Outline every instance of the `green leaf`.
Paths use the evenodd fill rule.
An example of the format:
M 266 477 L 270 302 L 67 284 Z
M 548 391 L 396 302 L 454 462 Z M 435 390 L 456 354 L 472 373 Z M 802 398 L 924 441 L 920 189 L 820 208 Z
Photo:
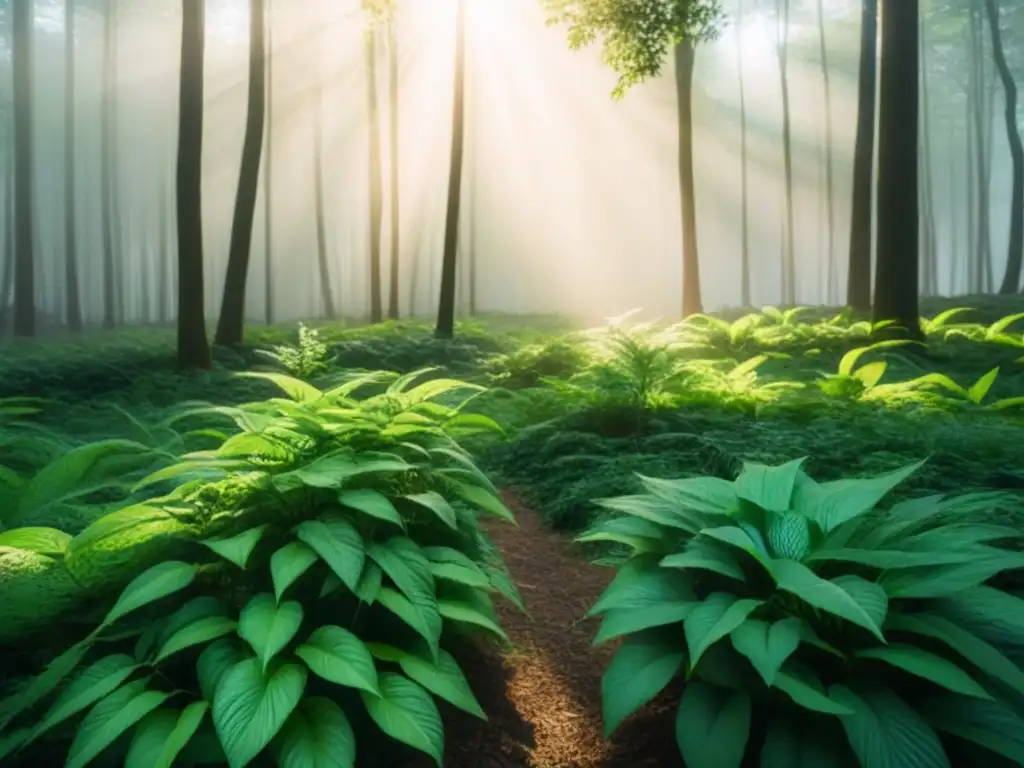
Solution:
M 622 589 L 618 598 L 613 602 L 609 600 L 605 605 L 611 605 L 594 642 L 595 646 L 616 637 L 649 628 L 683 621 L 698 603 L 692 589 L 690 581 L 684 576 L 671 571 L 657 570 L 639 577 Z
M 443 620 L 438 606 L 434 606 L 434 610 L 425 610 L 424 606 L 415 606 L 402 594 L 387 587 L 382 587 L 378 595 L 377 602 L 390 611 L 417 632 L 427 643 L 434 655 L 438 653 L 440 637 L 443 626 Z
M 805 709 L 815 712 L 834 715 L 852 714 L 852 709 L 834 700 L 828 695 L 820 682 L 810 674 L 801 672 L 796 669 L 778 672 L 773 682 L 773 687 L 781 690 L 797 704 Z
M 967 397 L 970 402 L 979 405 L 988 393 L 996 379 L 1001 368 L 997 366 L 986 373 L 977 380 L 967 391 Z
M 379 694 L 377 672 L 370 652 L 366 646 L 356 635 L 338 626 L 328 625 L 319 628 L 312 633 L 306 642 L 298 647 L 295 652 L 317 676 L 334 683 L 367 691 L 372 694 Z
M 749 618 L 731 632 L 730 637 L 732 644 L 737 651 L 746 657 L 768 686 L 772 686 L 776 677 L 783 665 L 798 648 L 802 638 L 802 620 L 791 617 L 771 623 Z
M 428 565 L 430 572 L 435 580 L 446 581 L 488 591 L 493 589 L 490 579 L 476 565 L 471 569 L 455 563 L 447 562 L 432 562 Z
M 951 764 L 937 735 L 912 708 L 888 689 L 866 690 L 856 693 L 844 685 L 833 685 L 829 692 L 832 698 L 852 710 L 851 714 L 841 715 L 840 719 L 851 746 L 863 768 L 951 768 Z
M 687 551 L 667 556 L 660 561 L 661 567 L 677 569 L 697 569 L 710 571 L 735 580 L 744 581 L 745 577 L 743 570 L 735 560 L 724 552 L 715 552 L 709 549 L 691 549 Z
M 805 457 L 777 466 L 769 466 L 755 462 L 744 462 L 743 469 L 735 482 L 735 492 L 738 497 L 746 500 L 765 510 L 782 513 L 789 510 L 796 480 L 802 464 L 806 461 Z
M 831 583 L 841 588 L 865 611 L 878 627 L 882 627 L 888 615 L 889 604 L 886 592 L 879 584 L 856 575 L 846 574 L 831 579 Z
M 745 691 L 731 691 L 694 680 L 687 684 L 682 695 L 675 723 L 676 740 L 688 768 L 741 768 L 750 734 L 751 712 L 751 699 Z
M 428 626 L 439 609 L 436 596 L 434 581 L 430 571 L 430 564 L 414 542 L 404 537 L 394 537 L 382 544 L 371 544 L 367 553 L 370 557 L 408 599 L 413 608 L 421 614 L 421 625 Z
M 275 594 L 275 599 L 279 602 L 287 589 L 318 560 L 318 554 L 306 544 L 300 541 L 296 541 L 285 545 L 276 551 L 271 557 L 270 563 L 271 573 Z
M 131 656 L 123 654 L 117 654 L 102 658 L 79 673 L 70 683 L 32 731 L 31 740 L 35 740 L 40 735 L 116 690 L 139 667 Z
M 638 603 L 646 605 L 669 602 L 691 602 L 695 600 L 690 580 L 686 575 L 657 567 L 657 558 L 633 559 L 620 568 L 615 578 L 586 615 L 593 616 L 620 608 L 626 609 Z
M 77 730 L 65 763 L 65 768 L 83 768 L 119 737 L 166 700 L 171 695 L 163 692 L 145 690 L 149 680 L 139 680 L 127 684 L 104 697 L 86 715 Z
M 401 675 L 390 672 L 382 672 L 379 677 L 380 696 L 362 693 L 363 701 L 371 717 L 384 733 L 397 741 L 408 745 L 431 756 L 440 768 L 443 764 L 444 734 L 441 718 L 433 699 L 422 687 Z
M 491 515 L 517 525 L 515 517 L 498 496 L 486 489 L 455 481 L 448 481 L 456 494 L 465 501 Z
M 231 768 L 242 768 L 250 763 L 275 737 L 300 702 L 306 684 L 307 672 L 302 666 L 289 663 L 281 665 L 268 675 L 262 669 L 258 659 L 246 659 L 228 670 L 217 687 L 212 704 L 213 722 Z
M 190 585 L 196 574 L 196 567 L 187 563 L 178 561 L 166 561 L 150 568 L 130 582 L 103 620 L 103 625 L 109 625 L 125 615 L 143 606 L 179 591 Z
M 911 568 L 883 573 L 879 581 L 891 598 L 919 599 L 938 598 L 957 596 L 972 588 L 980 586 L 993 577 L 1005 571 L 1024 568 L 1024 553 L 990 550 L 989 554 L 980 553 L 970 562 L 939 567 Z
M 771 566 L 779 589 L 792 593 L 809 605 L 845 619 L 868 630 L 884 644 L 885 641 L 880 628 L 869 612 L 856 601 L 853 595 L 835 583 L 822 579 L 805 566 L 792 560 L 774 560 Z
M 303 700 L 292 714 L 282 729 L 276 743 L 277 763 L 280 768 L 354 768 L 356 757 L 356 737 L 342 708 L 328 698 L 314 697 Z
M 207 643 L 231 632 L 235 631 L 238 625 L 235 621 L 223 616 L 209 616 L 198 619 L 191 624 L 181 628 L 167 639 L 158 652 L 153 663 L 159 663 L 178 651 L 197 645 Z
M 918 709 L 933 728 L 981 746 L 994 753 L 1004 756 L 1017 765 L 1024 765 L 1024 718 L 1007 706 L 998 702 L 945 694 L 919 703 Z
M 423 493 L 406 495 L 404 498 L 431 511 L 436 516 L 444 523 L 453 530 L 457 529 L 457 519 L 455 511 L 446 499 L 438 493 L 434 491 L 428 491 Z
M 438 601 L 438 610 L 443 619 L 472 625 L 487 630 L 507 643 L 511 643 L 511 641 L 492 616 L 487 615 L 477 606 L 465 601 L 460 601 L 443 599 Z
M 1000 650 L 943 617 L 929 614 L 896 614 L 889 619 L 885 628 L 897 631 L 908 632 L 937 639 L 959 654 L 965 659 L 995 679 L 1013 688 L 1019 693 L 1024 694 L 1024 671 L 1003 654 Z
M 695 667 L 706 650 L 745 622 L 750 614 L 765 602 L 752 599 L 739 599 L 727 593 L 716 592 L 711 594 L 691 611 L 684 621 L 685 637 L 690 656 L 689 662 L 691 667 Z
M 705 528 L 700 531 L 700 535 L 721 542 L 746 553 L 756 560 L 768 570 L 770 566 L 770 557 L 762 544 L 751 536 L 750 532 L 738 526 L 723 526 L 715 528 Z
M 676 479 L 665 479 L 649 477 L 640 474 L 638 476 L 645 489 L 669 503 L 679 505 L 695 512 L 713 515 L 729 515 L 736 507 L 738 500 L 735 483 L 715 477 L 696 477 Z
M 210 705 L 205 701 L 193 701 L 180 712 L 170 709 L 157 709 L 141 721 L 136 729 L 123 768 L 171 768 L 178 755 L 187 745 L 201 724 Z
M 45 527 L 19 527 L 0 532 L 0 547 L 6 547 L 28 551 L 49 557 L 59 558 L 64 554 L 72 537 L 67 533 L 57 529 Z
M 837 746 L 810 729 L 796 727 L 793 723 L 785 719 L 779 719 L 769 729 L 762 747 L 760 768 L 842 768 L 850 763 L 846 754 L 840 755 Z
M 416 655 L 402 652 L 395 659 L 408 677 L 436 696 L 447 701 L 457 708 L 486 721 L 487 717 L 481 708 L 457 662 L 447 651 L 441 648 L 436 663 Z
M 230 537 L 204 540 L 200 542 L 223 558 L 244 569 L 251 554 L 267 529 L 268 525 L 260 525 Z
M 887 647 L 865 649 L 855 653 L 858 657 L 880 660 L 956 693 L 986 699 L 992 698 L 987 691 L 966 672 L 948 660 L 910 645 L 894 644 Z
M 627 636 L 602 677 L 602 704 L 605 738 L 609 737 L 627 717 L 635 712 L 661 692 L 682 669 L 686 655 L 681 643 L 672 634 L 654 629 Z
M 300 403 L 311 403 L 317 401 L 323 396 L 323 392 L 301 380 L 284 374 L 271 372 L 243 372 L 235 374 L 236 376 L 266 380 L 276 385 L 293 400 Z
M 400 514 L 392 502 L 381 492 L 371 489 L 341 490 L 337 497 L 340 504 L 361 512 L 370 517 L 392 523 L 404 529 L 404 522 Z
M 91 642 L 84 641 L 75 644 L 50 662 L 42 672 L 33 678 L 25 688 L 9 698 L 3 700 L 0 709 L 0 732 L 4 731 L 13 720 L 24 712 L 33 707 L 54 690 L 78 665 L 91 647 Z
M 238 624 L 238 635 L 252 647 L 261 661 L 265 671 L 271 660 L 294 638 L 301 625 L 304 613 L 301 603 L 294 601 L 286 601 L 278 604 L 271 594 L 260 594 L 253 597 L 241 611 Z
M 379 595 L 383 579 L 383 572 L 379 566 L 374 562 L 370 561 L 366 561 L 365 565 L 355 592 L 360 601 L 369 604 L 376 602 Z
M 221 638 L 209 645 L 200 655 L 197 661 L 197 675 L 203 697 L 208 701 L 212 701 L 218 686 L 227 672 L 241 662 L 249 658 L 238 646 L 233 639 Z
M 664 548 L 665 528 L 646 519 L 635 517 L 613 517 L 599 521 L 573 540 L 579 543 L 607 542 L 621 544 L 639 552 L 658 551 Z
M 355 593 L 365 559 L 365 546 L 359 533 L 349 522 L 342 519 L 331 519 L 320 521 L 305 521 L 299 524 L 296 530 L 297 537 L 315 551 L 327 564 L 349 590 Z

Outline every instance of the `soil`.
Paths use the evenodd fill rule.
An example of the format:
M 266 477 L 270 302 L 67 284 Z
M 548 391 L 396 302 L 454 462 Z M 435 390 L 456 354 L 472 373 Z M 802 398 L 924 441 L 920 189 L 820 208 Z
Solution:
M 445 768 L 674 768 L 683 766 L 675 745 L 674 722 L 678 691 L 668 691 L 622 725 L 608 742 L 602 736 L 601 703 L 601 676 L 617 646 L 613 643 L 591 649 L 597 622 L 580 620 L 610 581 L 613 571 L 586 563 L 563 537 L 546 529 L 536 513 L 523 506 L 513 494 L 505 494 L 505 501 L 517 516 L 519 528 L 500 523 L 488 526 L 489 532 L 500 549 L 530 615 L 526 616 L 504 601 L 496 601 L 501 625 L 512 640 L 513 650 L 507 654 L 496 648 L 476 647 L 459 655 L 460 662 L 488 719 L 486 723 L 450 708 L 444 711 L 446 739 Z M 408 754 L 392 766 L 410 768 L 432 765 Z

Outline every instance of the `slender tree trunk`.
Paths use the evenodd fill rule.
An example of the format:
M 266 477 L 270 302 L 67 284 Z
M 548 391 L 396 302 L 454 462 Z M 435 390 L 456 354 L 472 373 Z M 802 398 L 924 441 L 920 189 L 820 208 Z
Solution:
M 104 17 L 104 51 L 102 81 L 101 118 L 101 156 L 100 161 L 101 185 L 103 266 L 102 270 L 103 326 L 106 330 L 115 328 L 117 320 L 117 311 L 114 242 L 112 156 L 113 130 L 113 103 L 115 83 L 115 45 L 114 28 L 116 23 L 111 5 L 105 0 L 103 11 Z
M 977 179 L 975 157 L 976 130 L 974 117 L 977 106 L 974 95 L 975 83 L 975 68 L 969 63 L 969 84 L 965 99 L 966 111 L 966 120 L 965 143 L 967 177 L 965 186 L 967 191 L 967 241 L 965 249 L 966 275 L 966 289 L 968 294 L 980 294 L 981 278 L 981 269 L 976 248 L 978 225 L 978 209 L 976 204 L 977 192 Z
M 12 8 L 13 36 L 14 134 L 15 210 L 14 306 L 13 333 L 20 337 L 33 337 L 36 331 L 35 294 L 36 290 L 33 231 L 35 215 L 33 170 L 34 136 L 34 119 L 32 101 L 34 74 L 33 51 L 34 21 L 34 3 L 29 0 L 14 3 Z
M 401 255 L 400 244 L 400 184 L 399 121 L 400 113 L 398 35 L 397 20 L 392 20 L 388 28 L 389 36 L 389 100 L 390 134 L 390 244 L 391 249 L 388 318 L 398 319 L 400 314 L 399 297 Z
M 1000 9 L 997 0 L 986 0 L 986 5 L 995 62 L 1003 87 L 1005 99 L 1005 122 L 1012 163 L 1013 178 L 1010 205 L 1010 226 L 1009 243 L 1006 267 L 999 290 L 1000 294 L 1016 293 L 1021 283 L 1022 262 L 1024 258 L 1024 145 L 1017 119 L 1018 89 L 1004 50 L 1000 26 Z
M 382 157 L 380 115 L 377 80 L 377 47 L 378 31 L 375 24 L 366 34 L 365 49 L 368 103 L 369 168 L 370 220 L 370 319 L 374 324 L 383 320 L 381 267 L 383 200 Z
M 457 258 L 459 233 L 464 145 L 464 100 L 465 78 L 465 26 L 466 0 L 458 0 L 457 9 L 454 77 L 453 120 L 451 155 L 449 172 L 444 244 L 435 336 L 439 338 L 450 339 L 454 337 L 454 323 L 457 275 Z
M 959 259 L 960 237 L 959 221 L 961 206 L 957 196 L 956 153 L 948 151 L 949 205 L 950 244 L 949 253 L 949 289 L 947 295 L 951 297 L 956 294 Z M 955 146 L 955 134 L 951 134 L 949 147 Z
M 977 249 L 974 256 L 976 286 L 979 292 L 984 290 L 986 263 L 989 259 L 990 243 L 989 199 L 989 186 L 987 177 L 986 148 L 987 143 L 986 128 L 984 76 L 984 41 L 981 35 L 980 20 L 976 9 L 972 6 L 970 10 L 970 44 L 972 85 L 974 143 L 973 148 L 976 179 L 977 226 L 975 231 L 976 241 L 973 246 Z
M 994 275 L 993 254 L 991 238 L 991 186 L 995 139 L 995 94 L 998 86 L 995 80 L 995 71 L 989 77 L 988 58 L 983 56 L 982 67 L 983 74 L 982 82 L 986 84 L 984 104 L 985 140 L 984 185 L 986 204 L 984 213 L 985 225 L 984 259 L 982 264 L 984 291 L 991 294 L 994 290 Z M 979 34 L 984 39 L 980 16 L 979 10 Z
M 266 40 L 266 52 L 265 69 L 266 77 L 265 132 L 266 136 L 264 182 L 264 235 L 265 251 L 264 274 L 264 302 L 265 324 L 272 325 L 275 321 L 274 287 L 273 272 L 273 159 L 273 114 L 273 75 L 272 0 L 266 0 L 265 36 Z
M 73 333 L 81 331 L 83 324 L 77 266 L 75 227 L 76 222 L 75 195 L 75 33 L 75 0 L 65 0 L 65 103 L 64 125 L 65 133 L 65 200 L 65 272 L 64 279 L 66 320 L 68 328 Z
M 741 305 L 745 307 L 752 306 L 750 278 L 749 210 L 747 142 L 747 120 L 744 71 L 744 51 L 742 31 L 742 22 L 744 10 L 743 0 L 739 0 L 737 15 L 737 49 L 739 80 L 741 146 L 741 235 L 742 239 L 741 252 Z
M 221 309 L 214 342 L 220 345 L 237 345 L 243 342 L 245 316 L 245 302 L 247 289 L 256 201 L 258 190 L 265 117 L 265 58 L 265 6 L 263 0 L 250 0 L 250 30 L 246 129 L 244 138 Z
M 204 296 L 202 206 L 202 157 L 204 104 L 205 0 L 182 0 L 182 28 L 181 45 L 177 177 L 176 181 L 179 279 L 177 321 L 177 346 L 178 366 L 183 369 L 209 369 L 211 365 L 210 349 L 206 334 L 204 311 Z
M 684 318 L 703 311 L 699 264 L 693 150 L 692 88 L 696 51 L 692 42 L 675 46 L 675 66 L 677 102 L 678 148 L 678 173 L 680 197 L 683 250 L 682 314 Z
M 796 277 L 793 170 L 791 110 L 788 77 L 788 53 L 790 6 L 790 0 L 777 0 L 780 30 L 778 46 L 778 53 L 783 119 L 783 150 L 785 185 L 786 223 L 786 235 L 782 266 L 782 303 L 791 305 L 796 303 Z
M 317 78 L 313 109 L 313 164 L 315 207 L 319 284 L 324 315 L 333 320 L 336 316 L 335 307 L 331 284 L 331 276 L 328 261 L 324 201 L 323 156 L 323 96 L 322 55 L 317 62 Z
M 872 261 L 872 221 L 873 217 L 872 192 L 874 169 L 878 19 L 878 0 L 862 0 L 862 11 L 858 95 L 858 109 L 854 159 L 851 231 L 848 270 L 847 303 L 854 310 L 867 311 L 871 310 Z
M 883 0 L 882 13 L 879 142 L 879 169 L 877 186 L 878 252 L 872 322 L 895 321 L 897 332 L 910 339 L 922 339 L 918 308 L 919 280 L 918 239 L 919 235 L 918 160 L 919 110 L 919 0 Z
M 158 319 L 161 324 L 168 323 L 170 316 L 169 304 L 171 292 L 169 288 L 171 264 L 168 226 L 169 206 L 168 184 L 166 176 L 166 168 L 161 161 L 158 172 L 158 236 L 159 240 L 158 249 L 158 276 L 156 281 L 158 293 Z
M 5 171 L 5 193 L 3 213 L 4 217 L 3 256 L 2 276 L 0 276 L 0 334 L 6 333 L 11 319 L 11 304 L 13 288 L 15 253 L 16 208 L 15 193 L 15 174 L 13 168 L 13 148 L 7 147 L 4 152 L 9 162 Z
M 921 112 L 920 117 L 921 139 L 920 160 L 919 167 L 921 175 L 920 191 L 921 225 L 923 244 L 921 255 L 921 265 L 923 294 L 929 296 L 937 294 L 937 283 L 936 226 L 934 214 L 930 118 L 929 81 L 926 29 L 923 19 L 919 24 L 920 46 L 920 88 Z
M 817 17 L 819 29 L 820 51 L 825 103 L 824 107 L 825 127 L 825 144 L 826 162 L 825 166 L 828 239 L 827 261 L 827 294 L 830 298 L 837 289 L 836 281 L 835 232 L 834 157 L 834 146 L 831 101 L 831 80 L 829 66 L 829 58 L 824 17 L 824 7 L 823 0 L 817 0 Z

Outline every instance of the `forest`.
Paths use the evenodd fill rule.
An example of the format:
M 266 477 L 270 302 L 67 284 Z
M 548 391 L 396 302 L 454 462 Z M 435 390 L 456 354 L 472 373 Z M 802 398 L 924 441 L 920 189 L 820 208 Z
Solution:
M 117 768 L 939 768 L 1024 766 L 1024 239 L 1024 4 L 1018 0 L 0 0 L 0 765 Z

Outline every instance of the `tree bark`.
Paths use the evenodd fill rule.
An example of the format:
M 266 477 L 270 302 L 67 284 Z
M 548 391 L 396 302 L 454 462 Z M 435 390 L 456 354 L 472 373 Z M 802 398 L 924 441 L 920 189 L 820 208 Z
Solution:
M 703 311 L 699 264 L 693 152 L 692 88 L 696 51 L 692 43 L 688 42 L 675 46 L 675 68 L 677 96 L 678 150 L 678 166 L 683 248 L 682 291 L 682 316 L 685 318 Z
M 398 37 L 397 20 L 392 20 L 389 26 L 389 89 L 390 145 L 390 244 L 391 251 L 389 289 L 388 318 L 397 320 L 400 314 L 399 297 L 401 253 L 400 246 L 400 173 L 399 121 L 400 113 Z
M 746 307 L 752 306 L 750 279 L 749 209 L 747 143 L 747 125 L 742 28 L 742 20 L 744 11 L 743 0 L 739 0 L 737 15 L 737 46 L 739 81 L 741 146 L 741 235 L 742 239 L 741 252 L 741 306 Z
M 264 306 L 265 324 L 272 325 L 275 320 L 275 309 L 273 283 L 273 141 L 273 77 L 272 0 L 267 0 L 265 26 L 266 50 L 265 70 L 266 76 L 265 131 L 266 137 L 264 183 L 264 243 L 265 251 L 264 274 Z
M 921 229 L 923 237 L 923 247 L 921 253 L 922 293 L 927 296 L 937 295 L 937 262 L 936 243 L 937 237 L 934 210 L 934 195 L 932 169 L 929 82 L 926 27 L 922 19 L 919 24 L 921 67 L 920 87 L 921 91 L 921 105 L 920 126 L 921 130 L 920 163 L 921 183 L 920 181 Z
M 862 9 L 857 117 L 853 179 L 853 192 L 848 272 L 847 303 L 852 309 L 865 312 L 871 310 L 872 260 L 872 186 L 874 170 L 878 22 L 878 0 L 862 0 Z
M 365 50 L 368 102 L 369 163 L 370 225 L 370 261 L 369 265 L 370 283 L 370 319 L 374 324 L 383 320 L 381 267 L 382 245 L 383 190 L 381 125 L 377 81 L 377 47 L 378 31 L 375 25 L 366 32 Z
M 336 312 L 331 283 L 331 275 L 328 261 L 324 202 L 323 156 L 323 96 L 322 55 L 317 60 L 317 80 L 315 90 L 315 102 L 313 106 L 313 166 L 317 247 L 319 283 L 324 315 L 333 320 L 336 316 Z
M 465 0 L 457 0 L 454 82 L 452 145 L 449 173 L 444 245 L 435 336 L 444 339 L 453 339 L 456 293 L 458 241 L 460 219 L 464 140 L 465 33 Z
M 780 0 L 779 10 L 781 31 L 778 46 L 778 53 L 783 119 L 783 148 L 786 216 L 785 239 L 785 247 L 782 264 L 782 303 L 792 305 L 796 303 L 796 270 L 793 180 L 792 134 L 789 86 L 788 79 L 788 51 L 790 8 L 790 0 Z
M 182 369 L 209 369 L 211 365 L 210 350 L 206 334 L 204 311 L 204 296 L 202 208 L 202 158 L 204 107 L 205 10 L 205 0 L 182 0 L 182 23 L 180 77 L 178 150 L 176 182 L 179 280 L 178 285 L 177 345 L 178 366 Z
M 102 81 L 101 116 L 101 152 L 102 244 L 103 257 L 102 282 L 103 308 L 103 329 L 113 329 L 117 323 L 117 312 L 114 216 L 114 189 L 112 151 L 113 137 L 113 105 L 115 82 L 115 28 L 116 20 L 109 0 L 104 0 L 104 51 Z
M 34 73 L 33 51 L 34 21 L 34 3 L 29 0 L 13 3 L 12 73 L 14 90 L 15 254 L 14 263 L 14 300 L 13 333 L 20 337 L 33 337 L 36 331 L 35 293 L 36 289 L 33 232 L 35 211 L 33 170 L 34 136 L 34 120 L 32 100 Z
M 64 116 L 65 140 L 65 196 L 64 200 L 65 230 L 65 272 L 64 279 L 66 322 L 69 330 L 74 333 L 81 332 L 83 324 L 77 264 L 76 242 L 75 147 L 75 0 L 65 0 L 65 112 Z
M 256 202 L 258 191 L 265 118 L 265 57 L 265 8 L 263 0 L 250 0 L 250 33 L 248 67 L 248 99 L 246 125 L 242 151 L 221 309 L 214 343 L 221 345 L 237 345 L 242 343 L 244 334 L 245 308 Z
M 872 322 L 895 321 L 895 327 L 886 329 L 887 334 L 895 332 L 909 339 L 923 339 L 918 313 L 919 273 L 918 243 L 919 237 L 918 159 L 919 113 L 919 0 L 883 0 L 882 11 L 879 140 L 879 167 L 877 187 L 878 251 Z
M 835 206 L 834 183 L 834 147 L 831 103 L 831 81 L 829 67 L 829 59 L 825 25 L 823 0 L 817 0 L 817 17 L 819 30 L 820 52 L 825 102 L 824 106 L 825 126 L 825 150 L 826 156 L 825 173 L 828 240 L 827 260 L 827 289 L 826 293 L 830 301 L 836 287 L 835 242 Z

